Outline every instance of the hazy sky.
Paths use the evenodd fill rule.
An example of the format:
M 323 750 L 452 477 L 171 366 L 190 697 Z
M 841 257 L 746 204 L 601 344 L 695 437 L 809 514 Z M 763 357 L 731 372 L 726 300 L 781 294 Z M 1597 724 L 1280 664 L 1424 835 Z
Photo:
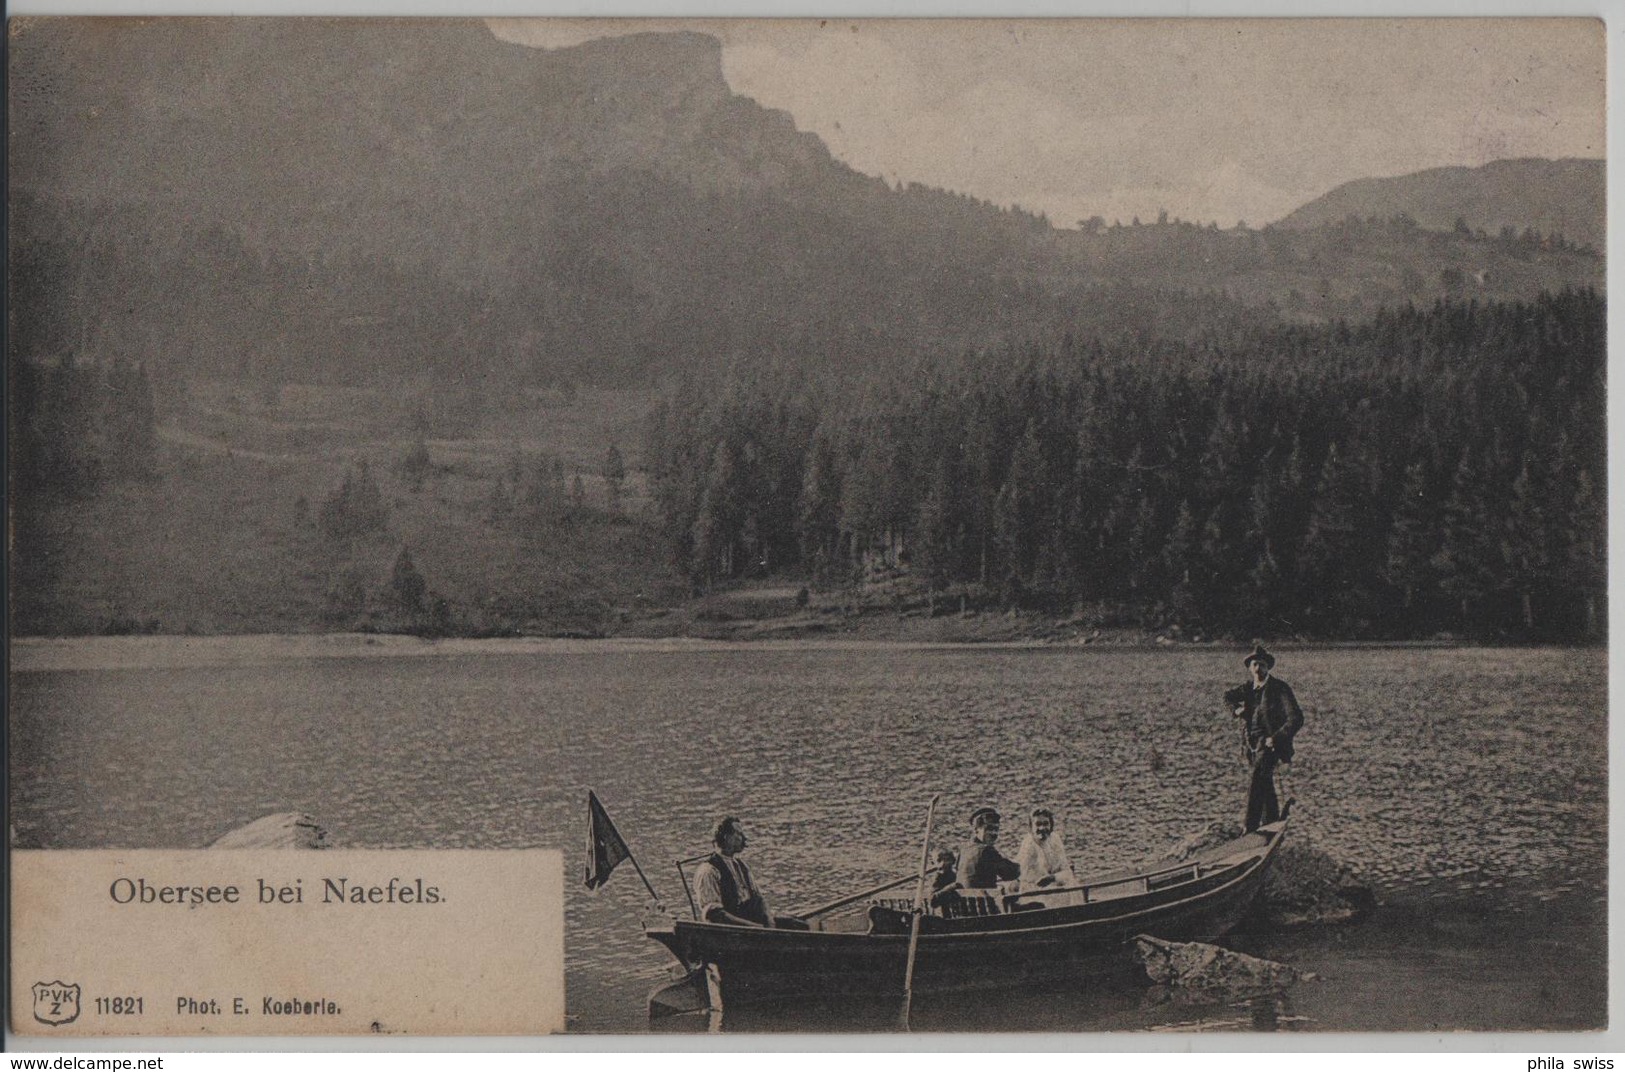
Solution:
M 840 159 L 866 173 L 936 185 L 1045 212 L 1060 225 L 1090 216 L 1154 218 L 1161 208 L 1184 220 L 1265 223 L 1351 179 L 1521 156 L 1604 156 L 1604 29 L 1598 20 L 1429 20 L 1308 20 L 752 21 L 492 21 L 498 37 L 541 47 L 560 47 L 607 34 L 679 27 L 709 32 L 724 41 L 724 71 L 733 90 L 791 114 L 800 128 L 818 133 Z

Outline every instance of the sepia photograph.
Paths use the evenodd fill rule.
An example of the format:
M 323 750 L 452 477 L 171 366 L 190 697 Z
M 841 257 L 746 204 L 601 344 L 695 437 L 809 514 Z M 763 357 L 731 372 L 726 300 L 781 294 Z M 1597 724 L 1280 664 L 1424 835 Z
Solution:
M 17 1034 L 655 1034 L 858 1033 L 1197 1035 L 1604 1032 L 1609 1028 L 1605 24 L 1598 18 L 1314 19 L 663 19 L 16 16 L 7 22 L 7 832 L 15 873 L 49 876 L 11 904 L 13 934 L 36 931 L 7 998 Z

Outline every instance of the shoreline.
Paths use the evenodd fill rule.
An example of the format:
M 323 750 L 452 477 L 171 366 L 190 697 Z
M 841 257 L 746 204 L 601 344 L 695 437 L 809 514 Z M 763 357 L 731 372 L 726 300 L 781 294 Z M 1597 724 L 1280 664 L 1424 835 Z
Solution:
M 417 658 L 479 655 L 687 654 L 740 652 L 943 651 L 1163 652 L 1184 654 L 1220 652 L 1244 646 L 1232 641 L 1171 642 L 1154 638 L 1081 641 L 1038 638 L 991 640 L 938 640 L 850 637 L 802 637 L 791 639 L 725 639 L 683 636 L 654 638 L 619 636 L 596 638 L 527 637 L 513 638 L 427 638 L 401 634 L 348 633 L 16 637 L 9 643 L 10 673 L 199 668 L 213 666 L 239 666 L 334 658 Z M 1273 643 L 1275 650 L 1441 650 L 1522 648 L 1530 645 L 1488 645 L 1451 641 L 1335 641 Z

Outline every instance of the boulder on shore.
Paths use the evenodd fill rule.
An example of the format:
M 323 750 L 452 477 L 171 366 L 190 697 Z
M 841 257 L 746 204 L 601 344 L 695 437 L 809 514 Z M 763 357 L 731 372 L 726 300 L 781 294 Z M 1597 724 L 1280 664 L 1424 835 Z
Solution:
M 1375 896 L 1370 887 L 1358 881 L 1352 870 L 1323 851 L 1306 842 L 1295 843 L 1289 839 L 1280 849 L 1265 881 L 1261 897 L 1273 923 L 1286 926 L 1343 923 L 1360 918 L 1375 905 Z
M 1259 899 L 1274 924 L 1281 926 L 1340 923 L 1358 919 L 1376 903 L 1372 890 L 1357 879 L 1352 870 L 1306 840 L 1290 835 L 1276 853 Z M 1176 843 L 1162 859 L 1169 863 L 1183 862 L 1204 850 L 1242 836 L 1241 824 L 1233 822 L 1214 822 Z
M 265 816 L 227 832 L 210 845 L 210 849 L 324 849 L 329 847 L 327 831 L 309 815 L 296 812 L 284 812 Z

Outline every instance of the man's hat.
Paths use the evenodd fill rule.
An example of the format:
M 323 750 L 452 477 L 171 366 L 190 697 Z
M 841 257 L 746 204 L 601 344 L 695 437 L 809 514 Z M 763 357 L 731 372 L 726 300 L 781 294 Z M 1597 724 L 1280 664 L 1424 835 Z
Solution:
M 993 807 L 982 807 L 977 809 L 971 814 L 970 821 L 973 828 L 990 821 L 995 822 L 1002 822 L 1000 815 Z
M 1261 662 L 1267 671 L 1273 668 L 1276 658 L 1264 648 L 1261 643 L 1255 643 L 1254 649 L 1243 660 L 1244 667 L 1249 666 L 1255 661 Z

